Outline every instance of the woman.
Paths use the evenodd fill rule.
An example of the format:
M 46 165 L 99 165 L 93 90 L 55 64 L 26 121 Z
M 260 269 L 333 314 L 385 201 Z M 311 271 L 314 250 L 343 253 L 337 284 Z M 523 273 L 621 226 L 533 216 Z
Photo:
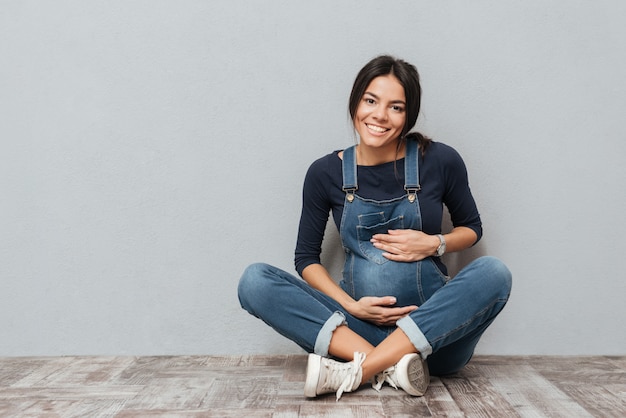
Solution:
M 423 395 L 429 383 L 429 374 L 442 375 L 458 372 L 469 360 L 480 337 L 505 305 L 511 290 L 511 274 L 503 263 L 492 257 L 482 257 L 472 262 L 451 279 L 440 258 L 446 252 L 461 251 L 475 244 L 482 236 L 481 220 L 468 184 L 465 166 L 460 156 L 450 147 L 410 131 L 416 123 L 420 107 L 421 89 L 416 68 L 407 62 L 388 56 L 380 56 L 369 62 L 358 74 L 350 96 L 349 111 L 359 139 L 358 144 L 342 151 L 336 151 L 314 162 L 307 172 L 303 190 L 303 204 L 295 256 L 296 269 L 304 280 L 266 264 L 254 264 L 246 269 L 239 283 L 239 297 L 242 307 L 309 352 L 305 390 L 307 398 L 336 391 L 336 399 L 370 381 L 377 390 L 386 382 L 415 396 Z M 346 256 L 342 280 L 338 285 L 320 263 L 321 244 L 330 211 L 338 228 Z M 441 232 L 443 204 L 449 209 L 454 228 L 447 235 Z

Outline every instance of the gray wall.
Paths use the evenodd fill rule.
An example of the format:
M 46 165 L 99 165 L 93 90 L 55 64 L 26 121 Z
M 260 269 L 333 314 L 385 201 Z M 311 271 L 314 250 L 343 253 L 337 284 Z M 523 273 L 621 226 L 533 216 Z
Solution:
M 355 140 L 345 111 L 353 77 L 363 64 L 378 53 L 392 53 L 415 63 L 422 74 L 424 93 L 419 129 L 463 154 L 485 226 L 485 238 L 465 255 L 448 257 L 454 270 L 481 253 L 501 257 L 514 272 L 514 291 L 510 303 L 479 345 L 479 353 L 514 354 L 626 354 L 626 242 L 626 166 L 626 124 L 622 123 L 626 102 L 626 3 L 620 0 L 555 2 L 531 1 L 258 1 L 41 1 L 3 0 L 0 11 L 0 355 L 249 353 L 300 352 L 298 348 L 240 309 L 236 295 L 237 280 L 247 264 L 260 260 L 291 270 L 302 179 L 310 162 Z M 334 271 L 342 261 L 335 256 L 324 254 Z M 331 230 L 327 253 L 336 248 L 336 233 Z

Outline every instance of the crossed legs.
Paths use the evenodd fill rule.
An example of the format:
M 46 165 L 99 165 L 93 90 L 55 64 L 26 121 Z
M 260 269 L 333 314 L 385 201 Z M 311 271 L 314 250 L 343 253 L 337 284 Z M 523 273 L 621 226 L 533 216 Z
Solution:
M 401 362 L 407 354 L 420 352 L 428 356 L 429 368 L 436 374 L 446 374 L 459 370 L 471 357 L 473 350 L 481 335 L 505 305 L 511 288 L 511 274 L 499 260 L 489 257 L 483 257 L 470 264 L 445 286 L 407 317 L 398 321 L 398 328 L 382 328 L 350 316 L 336 301 L 309 286 L 303 281 L 272 266 L 261 264 L 250 266 L 243 275 L 239 287 L 239 295 L 242 306 L 252 314 L 260 318 L 280 333 L 295 342 L 310 353 L 315 353 L 322 357 L 331 356 L 353 362 L 356 353 L 363 353 L 366 357 L 359 356 L 359 369 L 362 374 L 357 383 L 368 382 L 378 374 Z M 419 360 L 410 360 L 416 364 L 422 360 L 418 354 Z
M 352 361 L 355 352 L 360 352 L 367 355 L 361 366 L 363 371 L 362 382 L 369 382 L 374 376 L 396 364 L 405 354 L 416 353 L 417 351 L 405 333 L 400 329 L 396 329 L 384 340 L 378 346 L 374 346 L 362 337 L 346 326 L 343 325 L 335 329 L 329 345 L 329 354 L 335 357 L 343 359 L 347 361 Z

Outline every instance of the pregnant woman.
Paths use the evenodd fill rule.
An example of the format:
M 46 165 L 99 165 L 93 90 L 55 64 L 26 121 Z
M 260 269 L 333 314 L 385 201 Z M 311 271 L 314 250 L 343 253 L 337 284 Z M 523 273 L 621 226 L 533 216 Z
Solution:
M 421 89 L 417 69 L 405 61 L 388 56 L 379 56 L 367 63 L 356 77 L 349 100 L 349 111 L 358 138 L 357 145 L 325 155 L 311 165 L 304 180 L 302 210 L 295 253 L 295 266 L 300 278 L 267 264 L 253 264 L 246 269 L 239 283 L 239 299 L 242 307 L 309 352 L 304 393 L 308 398 L 335 391 L 337 399 L 370 381 L 376 390 L 387 383 L 414 396 L 424 395 L 431 376 L 455 373 L 468 363 L 481 336 L 506 304 L 511 290 L 511 273 L 501 261 L 493 257 L 481 257 L 470 263 L 454 277 L 449 277 L 440 257 L 446 252 L 462 251 L 475 244 L 482 236 L 481 219 L 469 186 L 466 167 L 460 155 L 451 147 L 412 131 L 420 111 Z M 338 284 L 319 260 L 329 212 L 338 228 L 345 254 L 343 276 Z M 442 234 L 443 204 L 448 209 L 454 227 L 449 233 Z

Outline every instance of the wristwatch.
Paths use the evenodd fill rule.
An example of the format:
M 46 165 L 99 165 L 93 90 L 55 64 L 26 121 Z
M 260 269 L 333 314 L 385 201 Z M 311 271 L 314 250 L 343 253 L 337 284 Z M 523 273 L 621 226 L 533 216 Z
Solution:
M 446 242 L 444 237 L 442 234 L 438 234 L 437 237 L 439 238 L 440 242 L 440 243 L 436 251 L 436 255 L 439 257 L 440 257 L 445 253 L 446 249 Z

